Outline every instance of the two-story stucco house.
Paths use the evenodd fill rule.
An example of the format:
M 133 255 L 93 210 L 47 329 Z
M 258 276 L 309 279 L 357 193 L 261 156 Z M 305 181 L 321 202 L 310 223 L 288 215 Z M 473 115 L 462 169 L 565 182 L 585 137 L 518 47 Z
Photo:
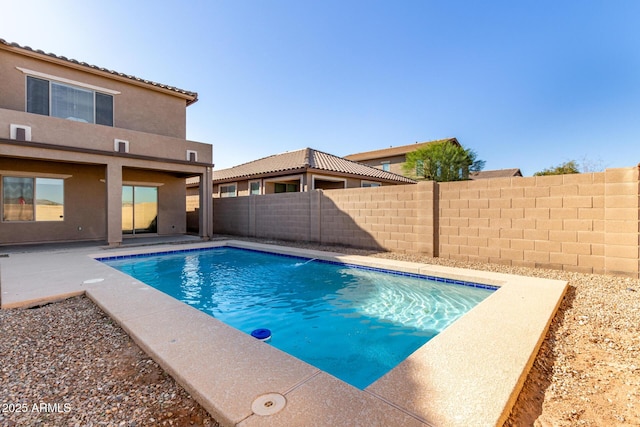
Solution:
M 197 94 L 0 40 L 0 244 L 96 240 L 118 246 L 128 236 L 182 234 L 186 232 L 186 178 L 197 177 L 204 183 L 212 183 L 212 145 L 186 140 L 186 107 L 197 101 Z M 200 197 L 200 235 L 206 239 L 212 234 L 211 197 Z M 212 194 L 211 185 L 201 187 L 202 194 Z
M 407 173 L 403 167 L 406 161 L 406 155 L 409 153 L 433 143 L 447 142 L 459 146 L 461 145 L 456 138 L 448 138 L 444 139 L 431 141 L 406 145 L 387 148 L 352 154 L 344 156 L 345 159 L 362 163 L 379 169 L 408 177 L 414 179 L 418 178 L 415 173 Z

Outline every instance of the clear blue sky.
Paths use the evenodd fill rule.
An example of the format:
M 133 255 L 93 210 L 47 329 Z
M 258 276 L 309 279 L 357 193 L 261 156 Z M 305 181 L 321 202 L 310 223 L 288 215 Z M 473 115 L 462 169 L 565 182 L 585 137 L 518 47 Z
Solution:
M 527 175 L 574 158 L 598 168 L 636 166 L 640 160 L 640 0 L 588 1 L 348 1 L 275 0 L 235 1 L 138 1 L 4 0 L 0 38 L 139 77 L 198 92 L 200 101 L 188 108 L 187 138 L 213 144 L 216 169 L 226 168 L 272 154 L 308 147 L 340 155 L 454 136 L 486 162 L 485 170 L 518 167 Z

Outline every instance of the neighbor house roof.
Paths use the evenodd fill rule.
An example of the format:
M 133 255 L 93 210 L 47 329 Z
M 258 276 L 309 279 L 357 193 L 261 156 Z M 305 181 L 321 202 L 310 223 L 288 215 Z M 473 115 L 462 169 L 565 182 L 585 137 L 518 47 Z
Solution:
M 522 174 L 519 168 L 511 168 L 513 169 L 508 169 L 494 170 L 474 172 L 469 174 L 469 178 L 472 180 L 483 179 L 497 178 L 512 177 L 522 177 Z
M 220 182 L 241 179 L 248 179 L 263 176 L 273 176 L 310 170 L 322 171 L 346 175 L 353 175 L 365 178 L 404 183 L 415 183 L 416 181 L 397 174 L 385 171 L 310 148 L 299 149 L 267 157 L 226 169 L 213 172 L 213 182 Z
M 27 46 L 22 46 L 16 43 L 9 42 L 0 38 L 0 48 L 11 51 L 18 51 L 20 54 L 38 58 L 49 62 L 60 63 L 70 67 L 98 74 L 108 74 L 109 77 L 127 81 L 137 85 L 150 87 L 156 90 L 165 91 L 186 99 L 187 106 L 197 102 L 198 98 L 198 93 L 189 91 L 122 73 L 64 57 L 51 53 L 47 53 L 41 50 L 35 50 Z
M 445 142 L 450 142 L 456 145 L 460 145 L 456 138 L 446 138 L 444 139 L 436 140 L 419 143 L 417 142 L 413 144 L 387 148 L 352 154 L 343 157 L 346 159 L 354 161 L 363 161 L 381 158 L 384 158 L 403 155 L 416 150 L 430 144 Z

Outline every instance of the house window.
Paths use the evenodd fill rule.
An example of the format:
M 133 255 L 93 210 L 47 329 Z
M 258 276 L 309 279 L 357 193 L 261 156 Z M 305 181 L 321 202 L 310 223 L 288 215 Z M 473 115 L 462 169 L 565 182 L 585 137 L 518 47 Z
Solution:
M 250 187 L 250 195 L 260 195 L 260 181 L 251 181 L 249 185 Z
M 384 162 L 381 162 L 381 166 L 383 171 L 390 171 L 390 162 L 388 161 Z
M 63 221 L 64 215 L 64 180 L 62 179 L 5 176 L 2 180 L 2 203 L 3 221 Z
M 378 182 L 364 181 L 361 181 L 361 187 L 379 187 L 382 185 Z
M 424 160 L 420 160 L 420 159 L 416 161 L 416 176 L 421 177 L 425 176 L 424 175 Z
M 274 192 L 276 193 L 295 192 L 299 192 L 299 184 L 287 183 L 275 183 L 274 186 Z
M 233 184 L 220 185 L 220 196 L 221 198 L 228 197 L 235 197 L 237 196 L 236 187 L 236 183 L 231 183 Z
M 113 96 L 88 89 L 29 76 L 27 76 L 27 112 L 89 123 L 113 126 Z

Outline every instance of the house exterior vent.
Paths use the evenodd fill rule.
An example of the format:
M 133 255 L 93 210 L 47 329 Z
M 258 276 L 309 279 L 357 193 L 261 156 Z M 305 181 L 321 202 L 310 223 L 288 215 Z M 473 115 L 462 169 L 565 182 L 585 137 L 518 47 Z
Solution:
M 187 150 L 186 153 L 186 157 L 187 161 L 193 162 L 197 162 L 197 151 L 189 150 Z
M 121 153 L 129 153 L 129 141 L 118 139 L 114 139 L 114 151 Z
M 31 141 L 31 128 L 30 126 L 14 124 L 10 124 L 10 139 L 22 141 Z

